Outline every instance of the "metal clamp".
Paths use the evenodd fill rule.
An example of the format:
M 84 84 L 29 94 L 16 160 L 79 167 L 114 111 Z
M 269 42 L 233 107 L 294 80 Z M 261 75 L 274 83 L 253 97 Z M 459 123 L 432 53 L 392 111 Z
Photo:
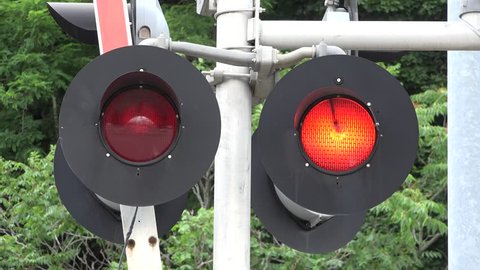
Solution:
M 251 80 L 255 80 L 255 77 L 253 73 L 248 74 L 242 73 L 236 73 L 226 72 L 223 70 L 216 68 L 214 70 L 206 71 L 202 71 L 202 74 L 205 75 L 207 80 L 211 86 L 214 86 L 218 84 L 223 82 L 226 79 L 231 78 L 244 79 L 248 79 L 250 84 Z

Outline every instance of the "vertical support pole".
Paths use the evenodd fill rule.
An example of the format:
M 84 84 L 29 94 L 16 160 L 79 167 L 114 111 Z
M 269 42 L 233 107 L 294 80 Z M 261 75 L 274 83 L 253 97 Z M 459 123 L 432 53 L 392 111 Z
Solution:
M 128 269 L 133 270 L 162 270 L 161 260 L 154 208 L 154 206 L 149 206 L 147 207 L 139 207 L 135 219 L 132 232 L 129 239 L 126 244 L 126 253 Z M 136 207 L 120 205 L 124 238 L 125 239 L 130 228 Z
M 252 95 L 247 79 L 237 79 L 229 78 L 216 86 L 216 95 L 220 109 L 222 125 L 220 142 L 215 161 L 214 219 L 214 241 L 213 268 L 217 270 L 245 270 L 250 269 L 250 223 L 251 137 L 251 117 Z M 253 7 L 252 0 L 217 0 L 217 48 L 237 48 L 247 46 L 247 20 L 253 17 Z M 238 67 L 217 63 L 218 68 L 227 72 L 248 74 L 250 69 L 243 67 Z
M 448 119 L 449 123 L 448 132 L 448 255 L 449 269 L 453 270 L 462 269 L 477 269 L 480 264 L 480 184 L 479 176 L 480 158 L 480 52 L 469 52 L 449 51 L 448 56 Z M 466 1 L 460 0 L 448 0 L 448 21 L 455 21 L 459 19 L 459 15 L 464 4 L 468 5 Z M 463 18 L 474 24 L 478 24 L 478 13 L 466 13 Z M 479 25 L 471 25 L 478 29 Z

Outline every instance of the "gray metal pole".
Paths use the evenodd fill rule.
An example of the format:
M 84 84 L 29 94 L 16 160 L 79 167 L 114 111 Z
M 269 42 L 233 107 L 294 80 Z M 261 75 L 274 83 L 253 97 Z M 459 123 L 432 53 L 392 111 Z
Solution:
M 448 55 L 448 115 L 449 121 L 448 140 L 448 255 L 449 269 L 455 270 L 460 269 L 478 269 L 480 264 L 480 180 L 478 171 L 480 170 L 480 52 L 464 52 L 450 51 Z M 448 17 L 450 21 L 458 21 L 461 10 L 467 2 L 463 0 L 448 0 Z M 468 19 L 469 13 L 462 18 Z M 476 23 L 477 19 L 471 22 Z
M 250 269 L 250 185 L 251 175 L 250 171 L 251 157 L 251 117 L 252 95 L 247 79 L 228 78 L 222 83 L 216 86 L 216 96 L 220 107 L 222 125 L 220 142 L 215 161 L 214 221 L 214 242 L 213 267 L 217 270 L 245 270 Z M 235 48 L 247 46 L 247 20 L 253 16 L 252 0 L 217 0 L 217 48 Z M 217 63 L 217 68 L 230 73 L 249 74 L 249 68 L 239 67 Z
M 480 50 L 480 36 L 463 22 L 457 22 L 387 21 L 352 21 L 348 22 L 328 21 L 260 21 L 260 41 L 262 45 L 275 47 L 277 49 L 292 49 L 319 44 L 321 42 L 347 50 L 398 50 L 421 51 L 468 50 Z M 253 25 L 250 29 L 249 38 L 254 39 Z

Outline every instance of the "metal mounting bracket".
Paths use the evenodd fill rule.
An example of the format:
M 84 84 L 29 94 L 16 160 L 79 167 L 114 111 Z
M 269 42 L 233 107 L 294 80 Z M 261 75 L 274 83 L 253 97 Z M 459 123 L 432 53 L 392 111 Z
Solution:
M 137 44 L 148 38 L 157 37 L 161 35 L 166 37 L 170 36 L 169 28 L 164 15 L 162 9 L 158 0 L 137 0 L 133 2 L 133 13 L 134 31 L 134 43 Z
M 249 74 L 240 73 L 236 73 L 226 72 L 220 69 L 216 68 L 214 70 L 206 71 L 202 71 L 202 74 L 205 75 L 207 80 L 211 86 L 214 86 L 218 84 L 223 82 L 226 79 L 231 78 L 244 79 L 248 79 L 248 80 L 250 84 L 254 81 L 256 80 L 256 75 L 253 71 Z
M 217 4 L 216 0 L 197 0 L 196 3 L 196 10 L 197 14 L 205 16 L 212 16 L 217 10 Z

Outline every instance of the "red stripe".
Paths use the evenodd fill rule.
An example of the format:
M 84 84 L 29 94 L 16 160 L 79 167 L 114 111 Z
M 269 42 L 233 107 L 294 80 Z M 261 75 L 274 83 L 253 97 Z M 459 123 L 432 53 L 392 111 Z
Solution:
M 130 38 L 130 32 L 127 28 L 129 24 L 128 18 L 125 18 L 125 14 L 124 9 L 126 4 L 125 0 L 96 0 L 97 16 L 97 28 L 99 40 L 102 40 L 99 42 L 100 48 L 100 53 L 102 54 L 120 47 L 131 45 Z

